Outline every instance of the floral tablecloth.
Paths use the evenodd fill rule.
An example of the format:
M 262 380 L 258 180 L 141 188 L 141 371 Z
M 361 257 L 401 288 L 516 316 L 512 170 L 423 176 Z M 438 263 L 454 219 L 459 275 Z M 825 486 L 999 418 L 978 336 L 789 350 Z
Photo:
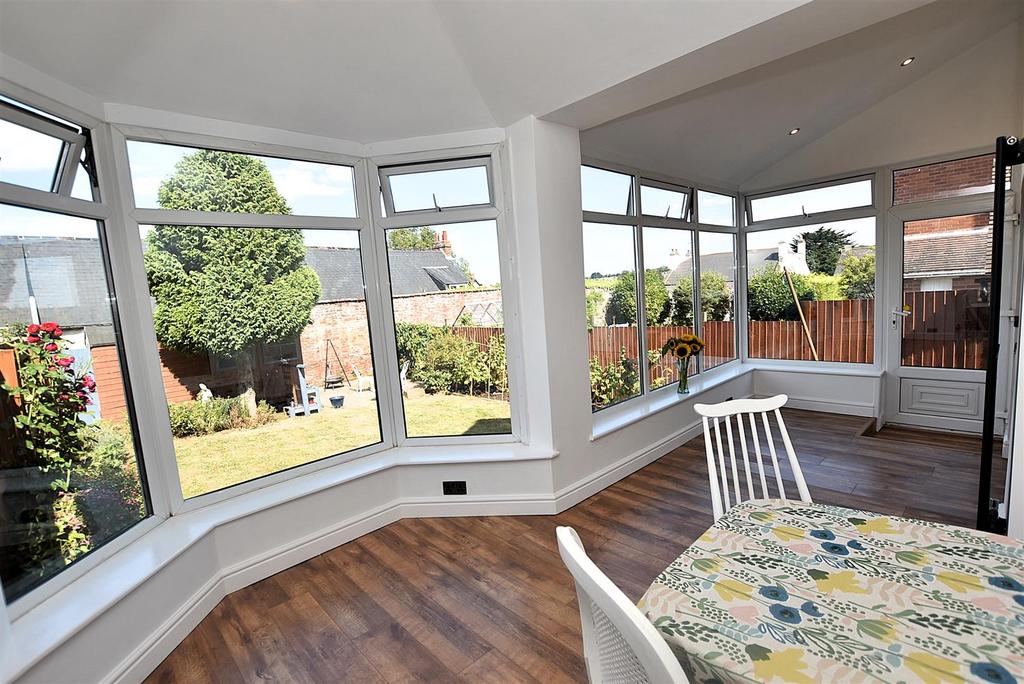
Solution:
M 1020 682 L 1024 684 L 1024 545 L 1004 537 L 951 526 L 797 501 L 758 500 L 736 505 L 658 577 L 637 604 L 664 636 L 693 682 L 787 681 L 792 682 Z

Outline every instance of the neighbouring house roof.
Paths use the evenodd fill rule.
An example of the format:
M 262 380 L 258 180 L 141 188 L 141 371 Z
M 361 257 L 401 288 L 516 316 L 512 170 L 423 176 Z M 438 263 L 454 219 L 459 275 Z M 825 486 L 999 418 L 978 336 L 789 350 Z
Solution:
M 0 237 L 0 323 L 31 322 L 29 295 L 34 295 L 41 321 L 52 320 L 69 329 L 84 328 L 92 344 L 108 344 L 113 341 L 112 314 L 108 298 L 108 290 L 99 241 L 94 239 L 60 239 Z
M 904 278 L 942 277 L 978 275 L 989 272 L 991 261 L 992 233 L 988 228 L 984 229 L 934 235 L 910 236 L 904 240 Z
M 0 322 L 30 322 L 29 282 L 43 320 L 54 320 L 69 329 L 85 328 L 91 344 L 110 344 L 113 340 L 112 315 L 107 299 L 108 290 L 99 241 L 94 239 L 0 237 Z M 462 270 L 442 252 L 437 250 L 389 251 L 392 291 L 396 297 L 442 291 L 469 283 Z M 318 303 L 364 298 L 360 250 L 313 247 L 307 249 L 306 262 L 320 277 L 322 292 Z M 27 274 L 23 249 L 28 258 Z

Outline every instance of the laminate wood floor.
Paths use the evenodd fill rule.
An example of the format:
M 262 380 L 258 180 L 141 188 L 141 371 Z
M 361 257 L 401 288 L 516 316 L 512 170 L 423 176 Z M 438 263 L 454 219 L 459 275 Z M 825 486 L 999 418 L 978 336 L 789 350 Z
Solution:
M 640 597 L 655 576 L 712 523 L 703 440 L 699 437 L 558 516 L 540 516 L 404 519 L 227 596 L 149 677 L 148 682 L 253 682 L 264 680 L 291 682 L 580 682 L 586 679 L 575 593 L 557 553 L 554 530 L 559 525 L 575 526 L 593 559 L 632 600 Z M 974 523 L 979 440 L 892 427 L 873 434 L 864 418 L 788 410 L 784 414 L 814 501 L 963 525 Z M 1002 459 L 997 459 L 996 479 L 1003 477 Z

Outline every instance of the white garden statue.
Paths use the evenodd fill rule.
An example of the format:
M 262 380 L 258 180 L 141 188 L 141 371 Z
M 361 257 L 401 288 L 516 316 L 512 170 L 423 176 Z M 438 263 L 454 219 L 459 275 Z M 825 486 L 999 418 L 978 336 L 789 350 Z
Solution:
M 199 387 L 198 398 L 200 402 L 205 403 L 209 402 L 213 398 L 213 394 L 211 390 L 204 384 L 200 382 Z

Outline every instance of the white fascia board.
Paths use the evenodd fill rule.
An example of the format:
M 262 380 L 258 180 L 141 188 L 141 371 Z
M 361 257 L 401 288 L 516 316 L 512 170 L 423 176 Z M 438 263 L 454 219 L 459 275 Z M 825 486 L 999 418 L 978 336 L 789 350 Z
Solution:
M 486 128 L 459 132 L 386 141 L 371 142 L 365 145 L 365 156 L 376 158 L 394 155 L 402 155 L 435 150 L 453 150 L 461 148 L 501 144 L 505 139 L 505 130 L 501 128 Z

